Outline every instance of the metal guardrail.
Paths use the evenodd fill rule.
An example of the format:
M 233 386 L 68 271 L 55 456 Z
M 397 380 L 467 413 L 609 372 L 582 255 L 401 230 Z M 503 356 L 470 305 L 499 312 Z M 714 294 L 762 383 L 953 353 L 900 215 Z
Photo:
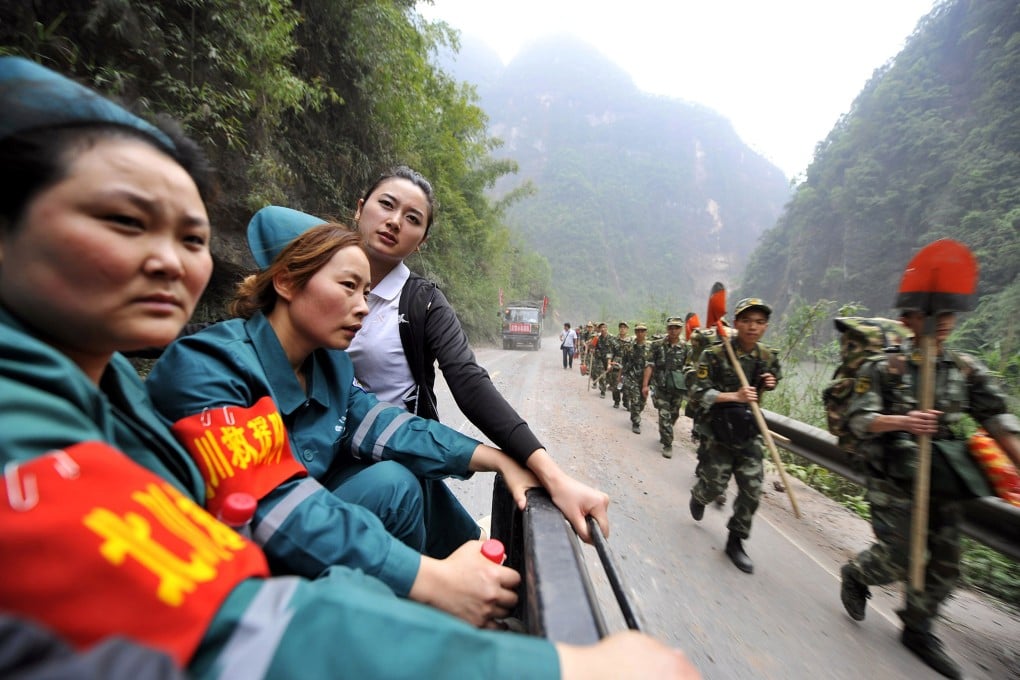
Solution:
M 822 466 L 860 485 L 865 484 L 864 476 L 855 470 L 847 453 L 837 446 L 835 437 L 825 431 L 785 416 L 763 409 L 762 412 L 770 429 L 781 436 L 776 444 L 814 463 Z M 960 531 L 972 538 L 1014 559 L 1020 560 L 1020 509 L 998 498 L 981 498 L 962 504 L 963 518 Z

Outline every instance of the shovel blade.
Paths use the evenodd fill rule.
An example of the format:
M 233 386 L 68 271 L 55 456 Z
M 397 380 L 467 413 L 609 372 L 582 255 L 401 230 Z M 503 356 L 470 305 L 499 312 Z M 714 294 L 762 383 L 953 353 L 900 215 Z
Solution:
M 940 239 L 921 249 L 912 259 L 905 270 L 894 306 L 899 309 L 917 309 L 928 315 L 935 315 L 942 312 L 959 312 L 972 310 L 975 301 L 978 276 L 977 262 L 969 249 L 960 242 L 950 239 Z

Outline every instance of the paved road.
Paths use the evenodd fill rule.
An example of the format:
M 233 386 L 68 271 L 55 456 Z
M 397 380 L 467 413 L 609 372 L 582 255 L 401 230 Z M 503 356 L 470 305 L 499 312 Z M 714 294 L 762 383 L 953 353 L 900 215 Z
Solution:
M 556 347 L 535 352 L 480 349 L 476 354 L 500 390 L 523 415 L 563 467 L 576 476 L 602 488 L 612 496 L 610 544 L 648 632 L 685 650 L 707 679 L 752 678 L 800 678 L 869 679 L 938 677 L 899 644 L 895 610 L 902 598 L 895 589 L 876 590 L 865 622 L 858 624 L 847 617 L 839 600 L 838 568 L 847 555 L 866 546 L 871 536 L 868 524 L 802 485 L 794 484 L 804 519 L 796 521 L 784 496 L 770 488 L 759 511 L 747 549 L 757 567 L 753 577 L 736 570 L 724 555 L 728 509 L 709 508 L 702 523 L 693 522 L 686 507 L 695 461 L 688 437 L 689 421 L 681 418 L 672 460 L 660 456 L 652 407 L 646 408 L 642 435 L 631 434 L 627 415 L 587 387 L 577 370 L 563 371 Z M 939 632 L 970 678 L 1020 678 L 1020 621 L 966 593 L 953 598 Z M 490 475 L 478 475 L 470 481 L 451 484 L 470 510 L 479 517 L 489 514 Z M 459 412 L 440 379 L 440 411 L 446 424 L 484 439 Z M 591 565 L 590 571 L 611 628 L 624 628 L 603 575 Z M 589 565 L 599 563 L 593 549 L 585 548 Z

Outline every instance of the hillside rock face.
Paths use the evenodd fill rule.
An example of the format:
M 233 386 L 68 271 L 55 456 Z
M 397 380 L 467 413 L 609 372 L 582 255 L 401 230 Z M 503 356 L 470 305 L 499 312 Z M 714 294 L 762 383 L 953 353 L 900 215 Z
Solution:
M 1020 304 L 1020 30 L 1020 7 L 1015 0 L 957 0 L 939 4 L 919 25 L 899 55 L 876 71 L 849 111 L 816 150 L 815 158 L 774 229 L 768 231 L 745 269 L 744 286 L 773 301 L 778 316 L 803 303 L 822 299 L 863 305 L 866 314 L 891 316 L 897 288 L 907 264 L 919 249 L 941 237 L 959 240 L 970 248 L 980 264 L 979 305 L 954 336 L 954 345 L 983 350 L 997 343 L 996 352 L 1005 358 L 1016 355 L 1018 344 L 1016 312 Z
M 510 206 L 507 223 L 551 263 L 555 302 L 564 319 L 630 319 L 657 313 L 680 314 L 703 307 L 714 280 L 733 285 L 762 233 L 773 226 L 791 192 L 781 171 L 745 145 L 722 116 L 697 104 L 650 95 L 638 91 L 629 76 L 591 47 L 567 38 L 534 44 L 504 68 L 484 49 L 467 40 L 456 60 L 443 67 L 460 78 L 477 84 L 481 106 L 490 118 L 490 133 L 505 142 L 495 155 L 517 161 L 520 171 L 496 186 L 500 194 L 529 183 L 534 193 Z

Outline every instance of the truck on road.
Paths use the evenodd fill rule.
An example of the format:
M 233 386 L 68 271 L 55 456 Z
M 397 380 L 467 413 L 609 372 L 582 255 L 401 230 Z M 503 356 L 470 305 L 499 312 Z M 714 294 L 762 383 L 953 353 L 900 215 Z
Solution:
M 524 301 L 512 302 L 504 306 L 500 315 L 501 317 L 503 349 L 516 349 L 520 346 L 525 345 L 537 351 L 541 346 L 544 319 L 548 301 L 547 297 L 539 301 Z

